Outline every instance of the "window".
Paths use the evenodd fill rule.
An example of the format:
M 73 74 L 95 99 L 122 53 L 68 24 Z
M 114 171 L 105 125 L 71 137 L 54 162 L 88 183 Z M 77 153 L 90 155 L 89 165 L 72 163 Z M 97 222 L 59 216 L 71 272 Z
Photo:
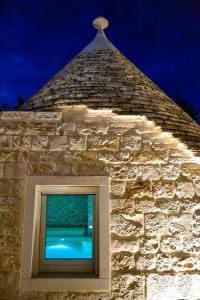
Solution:
M 109 246 L 109 212 L 108 181 L 108 177 L 59 177 L 34 176 L 28 178 L 24 224 L 21 281 L 21 290 L 109 290 L 110 269 Z

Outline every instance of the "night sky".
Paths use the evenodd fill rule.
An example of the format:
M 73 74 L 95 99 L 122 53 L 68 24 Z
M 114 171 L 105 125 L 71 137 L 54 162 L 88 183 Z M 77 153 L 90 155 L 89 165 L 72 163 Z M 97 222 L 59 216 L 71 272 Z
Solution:
M 0 106 L 6 101 L 11 107 L 17 103 L 17 97 L 22 96 L 25 100 L 34 93 L 71 59 L 91 41 L 97 32 L 91 25 L 92 20 L 98 16 L 104 16 L 110 21 L 110 25 L 106 33 L 111 42 L 128 58 L 165 91 L 169 95 L 174 98 L 179 97 L 186 100 L 200 111 L 200 0 L 194 0 L 75 0 L 0 0 Z

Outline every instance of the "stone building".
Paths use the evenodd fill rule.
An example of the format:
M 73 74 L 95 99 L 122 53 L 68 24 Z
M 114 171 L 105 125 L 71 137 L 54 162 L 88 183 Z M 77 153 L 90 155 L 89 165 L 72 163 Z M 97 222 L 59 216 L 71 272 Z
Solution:
M 103 30 L 109 23 L 103 18 L 98 18 L 92 23 L 98 31 L 94 40 L 53 78 L 24 104 L 18 112 L 1 112 L 0 117 L 0 213 L 1 219 L 0 230 L 0 299 L 5 300 L 104 300 L 119 299 L 152 300 L 179 299 L 196 300 L 200 298 L 200 126 L 179 107 L 161 90 L 114 47 L 106 37 Z M 96 252 L 93 256 L 98 271 L 87 273 L 73 272 L 69 274 L 65 260 L 57 260 L 52 269 L 48 259 L 43 256 L 45 267 L 40 270 L 39 259 L 42 240 L 43 209 L 42 199 L 44 191 L 48 194 L 65 194 L 65 186 L 74 197 L 89 187 L 91 195 L 95 194 L 98 208 L 93 213 L 97 221 L 79 217 L 79 222 L 90 228 L 95 227 L 92 242 Z M 55 217 L 53 228 L 65 209 L 63 205 L 51 208 L 51 216 Z M 62 249 L 68 248 L 69 244 L 61 244 L 67 236 L 63 236 L 59 245 Z M 77 242 L 77 237 L 73 237 L 81 250 L 83 244 Z M 79 206 L 75 204 L 67 208 L 74 210 Z M 95 186 L 98 196 L 91 190 Z M 66 211 L 67 218 L 72 214 Z M 92 212 L 91 204 L 87 209 Z M 103 186 L 105 192 L 99 192 Z M 91 233 L 87 233 L 86 241 Z

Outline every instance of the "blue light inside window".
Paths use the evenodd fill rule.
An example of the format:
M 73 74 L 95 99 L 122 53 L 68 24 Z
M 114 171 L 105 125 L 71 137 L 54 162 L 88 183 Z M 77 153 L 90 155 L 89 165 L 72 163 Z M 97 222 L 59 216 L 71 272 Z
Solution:
M 45 250 L 44 259 L 93 259 L 93 207 L 94 195 L 73 195 L 47 195 L 46 212 L 46 221 L 45 244 Z

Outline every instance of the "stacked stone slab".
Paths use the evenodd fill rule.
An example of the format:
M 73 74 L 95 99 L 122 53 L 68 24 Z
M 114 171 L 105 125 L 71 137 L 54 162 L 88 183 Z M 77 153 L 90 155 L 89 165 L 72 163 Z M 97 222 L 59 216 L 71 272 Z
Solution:
M 99 32 L 93 42 L 79 54 L 68 64 L 52 79 L 25 103 L 21 108 L 23 110 L 34 110 L 39 111 L 58 110 L 70 105 L 79 105 L 85 104 L 87 107 L 95 109 L 109 108 L 120 114 L 144 115 L 150 120 L 154 120 L 157 125 L 161 126 L 164 130 L 172 132 L 175 137 L 179 138 L 183 141 L 192 149 L 196 151 L 200 151 L 200 126 L 187 114 L 178 106 L 157 86 L 139 70 L 110 43 L 102 32 Z
M 0 114 L 0 215 L 1 219 L 0 248 L 0 300 L 55 300 L 59 299 L 78 300 L 114 300 L 118 299 L 131 300 L 162 300 L 171 295 L 171 299 L 198 299 L 200 282 L 200 166 L 199 159 L 178 140 L 165 133 L 152 122 L 143 117 L 135 116 L 119 116 L 111 112 L 97 111 L 91 111 L 83 107 L 71 107 L 63 113 L 53 112 L 6 112 Z M 90 292 L 79 293 L 75 291 L 67 292 L 23 292 L 19 290 L 19 283 L 21 259 L 21 247 L 23 219 L 23 209 L 25 201 L 26 181 L 28 177 L 34 175 L 94 176 L 109 175 L 111 180 L 110 191 L 110 209 L 112 277 L 111 291 L 107 293 L 97 292 Z

